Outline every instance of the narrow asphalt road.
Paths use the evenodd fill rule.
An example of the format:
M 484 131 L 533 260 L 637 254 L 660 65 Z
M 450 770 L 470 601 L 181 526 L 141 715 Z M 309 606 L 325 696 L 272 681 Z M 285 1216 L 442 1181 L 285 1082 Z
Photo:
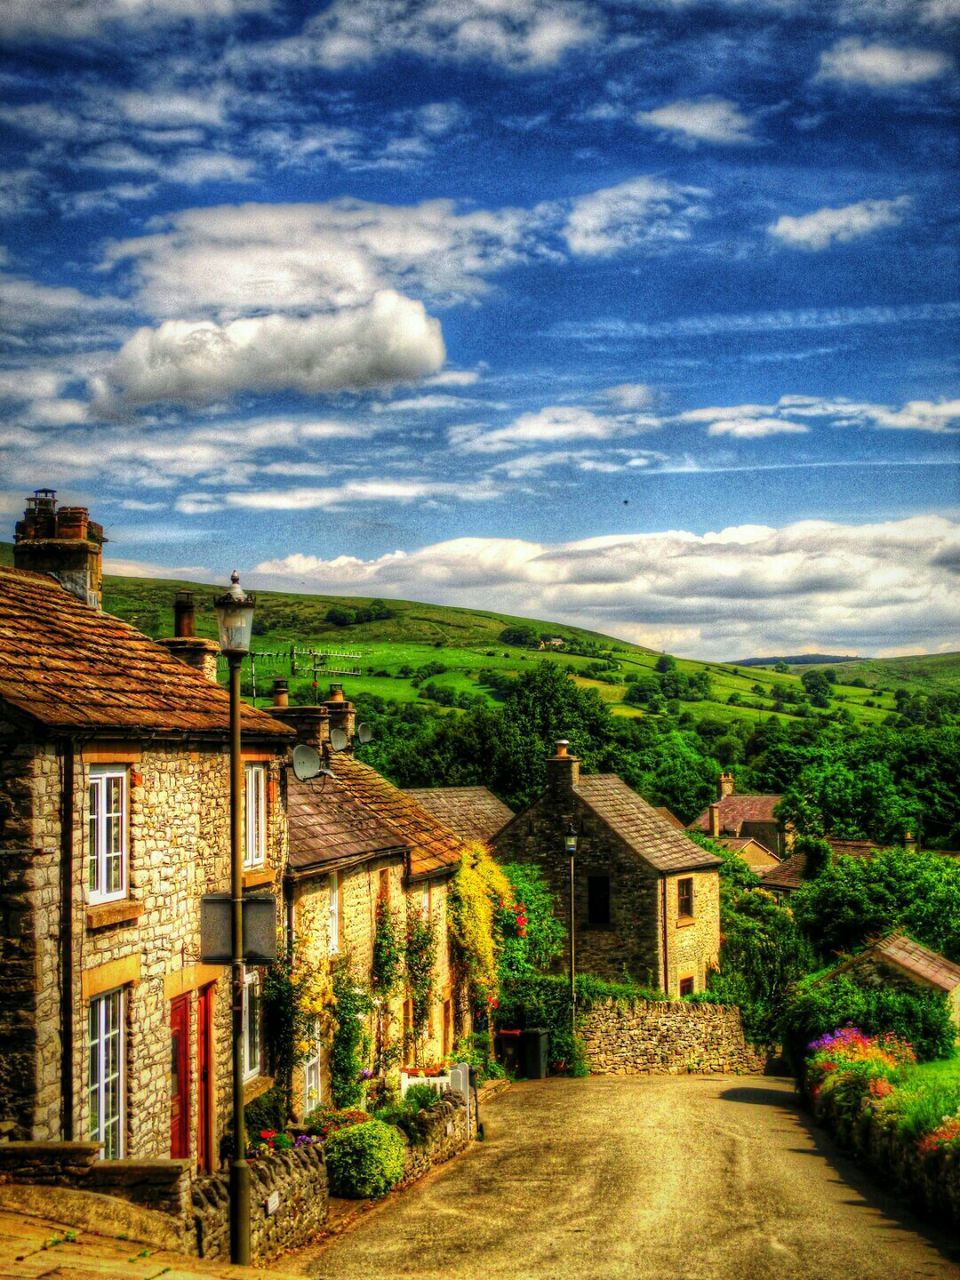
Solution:
M 308 1261 L 306 1269 L 317 1280 L 509 1280 L 896 1280 L 960 1280 L 960 1243 L 921 1225 L 861 1174 L 809 1125 L 787 1080 L 750 1077 L 585 1078 L 517 1084 L 485 1109 L 486 1141 L 421 1184 L 390 1200 Z

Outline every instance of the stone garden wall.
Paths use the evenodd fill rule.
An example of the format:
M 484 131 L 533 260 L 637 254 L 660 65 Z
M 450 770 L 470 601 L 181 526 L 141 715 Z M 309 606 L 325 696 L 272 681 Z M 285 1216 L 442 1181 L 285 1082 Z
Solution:
M 448 1093 L 421 1115 L 425 1136 L 423 1143 L 407 1143 L 405 1154 L 405 1171 L 400 1185 L 406 1185 L 418 1179 L 435 1166 L 445 1162 L 464 1149 L 469 1144 L 467 1106 L 461 1094 Z
M 318 1234 L 326 1220 L 328 1207 L 327 1175 L 320 1145 L 310 1145 L 287 1151 L 279 1151 L 250 1160 L 251 1202 L 251 1259 L 253 1263 L 265 1263 L 283 1250 L 306 1244 Z M 205 1258 L 230 1258 L 229 1172 L 222 1172 L 198 1179 L 193 1183 L 192 1198 L 196 1235 L 193 1251 Z M 270 1198 L 276 1191 L 277 1207 L 271 1213 Z
M 583 1014 L 580 1032 L 592 1074 L 677 1074 L 719 1072 L 756 1073 L 764 1070 L 765 1056 L 745 1041 L 739 1008 L 680 1002 L 646 1002 L 626 1003 L 607 1000 L 596 1004 Z

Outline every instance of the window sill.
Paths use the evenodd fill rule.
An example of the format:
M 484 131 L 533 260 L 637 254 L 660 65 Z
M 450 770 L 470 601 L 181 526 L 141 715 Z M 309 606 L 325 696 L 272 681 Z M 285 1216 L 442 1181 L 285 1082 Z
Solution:
M 678 917 L 676 924 L 676 928 L 680 929 L 693 926 L 696 922 L 696 918 L 693 916 L 685 916 L 683 917 Z
M 273 883 L 274 877 L 272 869 L 268 867 L 256 867 L 244 870 L 242 880 L 244 889 L 259 887 Z
M 139 918 L 144 912 L 144 906 L 142 902 L 126 899 L 89 906 L 86 915 L 86 924 L 88 929 L 97 929 L 133 921 Z
M 253 1077 L 244 1083 L 243 1092 L 243 1100 L 245 1106 L 271 1089 L 275 1082 L 273 1077 L 263 1075 Z

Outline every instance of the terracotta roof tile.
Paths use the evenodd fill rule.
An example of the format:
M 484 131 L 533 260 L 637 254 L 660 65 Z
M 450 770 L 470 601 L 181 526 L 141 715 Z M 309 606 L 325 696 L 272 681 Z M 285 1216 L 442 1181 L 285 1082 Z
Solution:
M 960 986 L 960 967 L 936 952 L 923 946 L 904 934 L 890 934 L 878 941 L 860 955 L 873 955 L 918 981 L 948 993 Z
M 490 842 L 515 814 L 484 786 L 466 786 L 411 789 L 406 789 L 406 794 L 414 799 L 437 819 L 463 839 Z
M 120 620 L 89 608 L 44 574 L 0 567 L 0 700 L 53 729 L 101 731 L 108 730 L 226 734 L 229 728 L 229 693 Z M 290 730 L 267 714 L 243 704 L 242 732 L 253 737 L 286 740 L 293 736 Z
M 395 830 L 410 848 L 410 873 L 413 878 L 452 872 L 457 868 L 466 844 L 460 837 L 438 820 L 413 798 L 392 784 L 369 766 L 358 761 L 346 753 L 331 756 L 330 765 L 340 785 L 356 800 Z
M 780 865 L 760 874 L 763 888 L 790 891 L 798 889 L 804 881 L 805 877 L 807 858 L 807 854 L 798 854 L 784 860 Z
M 295 871 L 316 869 L 321 871 L 357 863 L 384 854 L 406 852 L 406 841 L 373 811 L 355 800 L 347 789 L 334 779 L 326 776 L 309 781 L 298 781 L 291 774 L 288 779 L 287 798 L 290 849 L 288 866 Z
M 720 865 L 721 860 L 699 846 L 660 814 L 616 775 L 582 775 L 574 790 L 586 805 L 635 851 L 657 870 L 663 872 L 712 868 Z
M 740 795 L 735 794 L 723 797 L 718 801 L 721 833 L 736 836 L 740 835 L 744 823 L 751 822 L 777 823 L 778 820 L 773 811 L 775 806 L 783 799 L 782 795 Z M 689 824 L 688 829 L 708 833 L 710 829 L 710 810 L 708 807 L 699 817 Z

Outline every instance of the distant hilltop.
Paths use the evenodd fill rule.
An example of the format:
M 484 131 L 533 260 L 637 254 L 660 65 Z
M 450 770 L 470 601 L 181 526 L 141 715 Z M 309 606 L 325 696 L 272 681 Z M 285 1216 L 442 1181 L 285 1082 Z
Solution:
M 799 655 L 787 656 L 756 657 L 737 660 L 734 665 L 747 667 L 758 666 L 767 666 L 778 663 L 783 663 L 789 665 L 806 665 L 860 661 L 859 655 L 833 655 L 813 653 Z

